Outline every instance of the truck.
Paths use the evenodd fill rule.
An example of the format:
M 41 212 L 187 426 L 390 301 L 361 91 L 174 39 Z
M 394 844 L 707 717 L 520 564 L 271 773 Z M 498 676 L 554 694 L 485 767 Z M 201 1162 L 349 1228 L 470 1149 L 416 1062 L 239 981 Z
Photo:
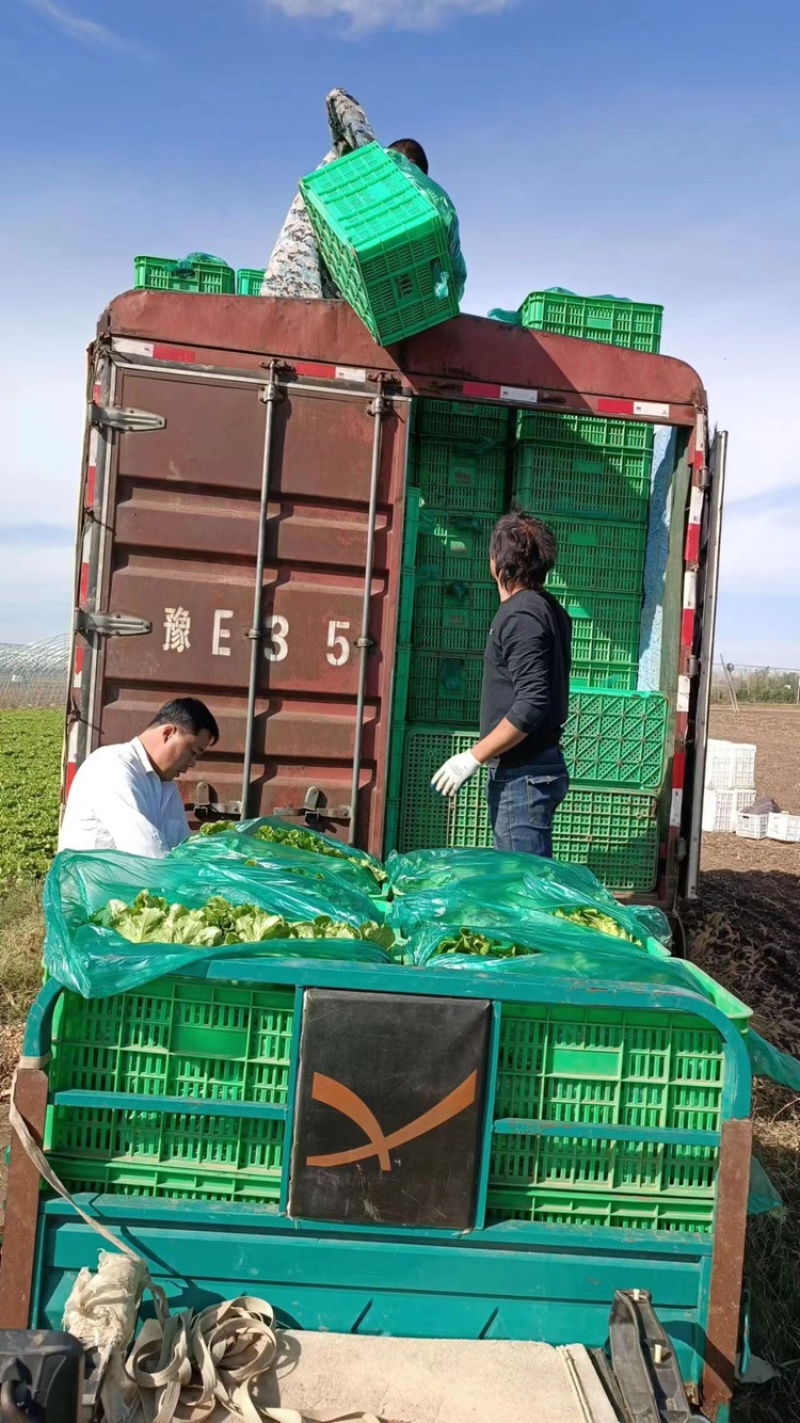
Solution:
M 618 1338 L 620 1371 L 646 1353 L 648 1398 L 672 1396 L 659 1369 L 677 1366 L 692 1407 L 727 1423 L 739 1338 L 750 1147 L 750 1067 L 741 1026 L 704 998 L 682 989 L 475 970 L 221 958 L 108 1000 L 85 1001 L 49 980 L 30 1015 L 16 1086 L 16 1106 L 82 1208 L 139 1251 L 176 1308 L 242 1294 L 263 1295 L 300 1335 L 598 1348 Z M 578 783 L 566 849 L 574 862 L 603 866 L 613 890 L 672 912 L 696 892 L 726 439 L 709 433 L 707 399 L 697 373 L 676 359 L 464 316 L 385 351 L 376 346 L 346 304 L 131 291 L 110 303 L 90 349 L 64 782 L 99 743 L 129 739 L 172 695 L 200 694 L 220 721 L 220 743 L 181 784 L 193 822 L 275 815 L 378 855 L 408 848 L 428 763 L 408 738 L 459 734 L 456 722 L 408 720 L 408 608 L 434 555 L 459 601 L 469 594 L 487 515 L 464 489 L 425 526 L 415 459 L 426 430 L 465 449 L 457 473 L 484 454 L 494 421 L 505 429 L 509 498 L 525 421 L 579 420 L 583 429 L 646 430 L 662 479 L 657 514 L 639 537 L 643 572 L 637 640 L 651 681 L 626 685 L 662 708 L 663 757 L 643 790 L 618 769 Z M 65 1200 L 39 1193 L 38 1170 L 15 1142 L 10 1172 L 0 1325 L 55 1329 L 79 1268 L 93 1264 L 98 1240 Z M 625 565 L 632 524 L 607 516 L 595 543 L 577 519 L 558 516 L 584 567 Z M 481 844 L 481 820 L 446 810 L 431 844 Z M 371 1112 L 367 1146 L 342 1133 L 342 1103 L 356 1096 Z M 606 624 L 597 602 L 577 609 L 601 647 Z M 619 688 L 591 682 L 591 656 L 577 695 L 614 697 Z M 616 1397 L 610 1392 L 575 1416 L 601 1418 Z
M 361 845 L 373 854 L 416 847 L 401 801 L 404 762 L 422 770 L 405 794 L 426 808 L 419 829 L 427 846 L 454 842 L 424 784 L 429 762 L 402 742 L 402 588 L 409 571 L 410 432 L 415 410 L 427 410 L 440 447 L 463 442 L 463 409 L 482 432 L 499 411 L 533 420 L 573 416 L 647 435 L 657 425 L 662 432 L 659 508 L 647 531 L 614 518 L 596 522 L 589 537 L 578 518 L 556 520 L 579 560 L 583 583 L 602 565 L 605 579 L 569 602 L 577 631 L 589 637 L 587 685 L 637 685 L 604 676 L 603 658 L 613 658 L 620 609 L 633 608 L 635 637 L 648 657 L 649 687 L 665 701 L 664 755 L 653 779 L 576 780 L 571 832 L 561 857 L 590 863 L 612 888 L 671 910 L 696 891 L 726 437 L 709 438 L 706 395 L 696 373 L 678 360 L 464 316 L 386 352 L 377 347 L 347 306 L 139 291 L 122 295 L 104 313 L 89 358 L 89 398 L 80 505 L 65 789 L 79 764 L 100 742 L 127 739 L 168 696 L 194 690 L 212 702 L 222 729 L 221 743 L 183 790 L 195 818 L 279 814 Z M 486 545 L 493 514 L 474 513 L 467 488 L 439 536 L 442 579 L 460 590 L 488 577 Z M 419 700 L 436 728 L 453 719 L 430 683 Z M 476 658 L 447 656 L 445 678 L 480 672 Z M 634 561 L 633 597 L 621 603 L 616 589 Z M 491 607 L 476 634 L 485 639 Z

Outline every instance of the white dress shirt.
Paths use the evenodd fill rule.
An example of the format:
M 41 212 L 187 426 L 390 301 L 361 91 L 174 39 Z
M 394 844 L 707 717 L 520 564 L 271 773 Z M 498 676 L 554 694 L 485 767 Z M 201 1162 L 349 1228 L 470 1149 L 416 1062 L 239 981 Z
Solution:
M 177 783 L 161 781 L 138 737 L 127 743 L 101 747 L 90 755 L 79 768 L 69 793 L 60 831 L 58 849 L 76 851 L 110 849 L 153 858 L 162 858 L 189 836 L 189 827 Z

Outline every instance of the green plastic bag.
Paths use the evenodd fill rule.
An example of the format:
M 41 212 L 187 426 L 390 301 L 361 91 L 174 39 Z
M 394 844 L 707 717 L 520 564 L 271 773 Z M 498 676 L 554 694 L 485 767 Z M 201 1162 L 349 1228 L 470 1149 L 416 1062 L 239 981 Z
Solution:
M 784 1205 L 783 1199 L 763 1166 L 756 1156 L 752 1154 L 750 1166 L 750 1176 L 747 1206 L 747 1215 L 765 1214 L 782 1210 Z
M 795 1093 L 800 1093 L 800 1061 L 776 1048 L 753 1030 L 748 1035 L 747 1044 L 754 1075 L 767 1078 Z
M 203 908 L 216 895 L 235 905 L 252 905 L 296 924 L 326 917 L 355 929 L 374 920 L 372 900 L 343 885 L 327 886 L 323 894 L 293 875 L 269 874 L 234 861 L 189 859 L 183 862 L 135 857 L 117 852 L 94 851 L 86 853 L 62 852 L 55 859 L 44 888 L 45 933 L 44 964 L 49 974 L 67 987 L 87 998 L 101 998 L 122 992 L 214 956 L 240 958 L 249 954 L 390 963 L 390 955 L 377 945 L 354 939 L 290 939 L 204 948 L 193 945 L 133 943 L 112 930 L 87 922 L 113 899 L 131 903 L 142 890 L 189 909 Z
M 496 926 L 524 924 L 532 913 L 554 915 L 559 921 L 582 920 L 581 932 L 599 932 L 602 928 L 611 940 L 628 939 L 643 948 L 648 940 L 659 946 L 666 956 L 671 933 L 665 916 L 651 910 L 644 922 L 631 908 L 619 904 L 587 869 L 529 855 L 501 854 L 491 850 L 455 851 L 422 851 L 403 856 L 391 856 L 387 864 L 392 891 L 400 896 L 387 917 L 403 936 L 436 921 L 454 924 L 479 922 Z
M 488 318 L 510 326 L 522 327 L 522 314 L 520 309 L 512 310 L 497 308 L 493 308 L 488 313 Z
M 343 885 L 366 896 L 375 895 L 379 890 L 373 872 L 348 857 L 337 857 L 300 849 L 288 844 L 272 843 L 233 831 L 210 835 L 194 834 L 170 853 L 169 860 L 237 861 L 242 864 L 254 863 L 259 869 L 298 876 L 311 882 L 323 893 L 327 886 Z
M 263 843 L 274 845 L 279 843 L 300 848 L 317 847 L 308 851 L 322 855 L 326 860 L 343 859 L 367 871 L 375 882 L 375 888 L 379 890 L 388 877 L 382 863 L 364 851 L 304 826 L 300 828 L 284 818 L 273 816 L 238 822 L 224 822 L 236 833 L 258 839 L 260 831 L 268 832 Z M 305 846 L 297 844 L 297 836 L 306 842 Z M 207 831 L 209 838 L 213 838 L 213 832 Z M 279 838 L 272 840 L 270 833 Z
M 743 1031 L 751 1011 L 691 963 L 667 957 L 656 947 L 643 954 L 641 948 L 533 911 L 523 925 L 498 927 L 493 924 L 470 922 L 469 926 L 439 925 L 418 928 L 403 949 L 404 962 L 414 966 L 533 975 L 537 978 L 558 976 L 603 985 L 612 984 L 683 989 L 712 1003 Z M 499 947 L 487 954 L 458 952 L 454 944 L 462 935 L 481 936 Z
M 427 849 L 400 854 L 392 852 L 385 863 L 392 893 L 401 894 L 446 888 L 461 881 L 481 880 L 494 882 L 498 876 L 556 883 L 564 888 L 612 905 L 616 903 L 615 899 L 587 867 L 563 864 L 555 860 L 522 853 L 502 853 L 492 849 Z

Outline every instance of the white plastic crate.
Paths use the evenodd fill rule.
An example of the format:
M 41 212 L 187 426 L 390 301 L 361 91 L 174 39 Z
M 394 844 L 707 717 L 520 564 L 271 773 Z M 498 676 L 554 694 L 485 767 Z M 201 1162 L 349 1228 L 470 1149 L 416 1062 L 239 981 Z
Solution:
M 791 815 L 786 813 L 770 813 L 768 817 L 768 827 L 767 834 L 769 838 L 789 843 L 800 843 L 800 816 Z
M 756 746 L 751 744 L 727 742 L 712 739 L 708 741 L 705 772 L 705 787 L 714 790 L 755 790 L 755 766 Z
M 736 826 L 736 833 L 738 837 L 753 839 L 762 839 L 768 836 L 769 813 L 756 815 L 738 814 Z
M 703 801 L 702 828 L 703 832 L 732 833 L 736 830 L 739 816 L 753 802 L 753 792 L 750 788 L 738 790 L 705 790 Z

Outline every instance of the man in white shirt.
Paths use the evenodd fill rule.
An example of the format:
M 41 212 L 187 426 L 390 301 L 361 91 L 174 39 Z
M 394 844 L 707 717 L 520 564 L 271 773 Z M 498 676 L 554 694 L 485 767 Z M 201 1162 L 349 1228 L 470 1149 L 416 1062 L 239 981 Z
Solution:
M 220 737 L 217 722 L 204 703 L 194 698 L 179 698 L 165 705 L 143 732 L 128 743 L 104 746 L 92 753 L 80 767 L 70 789 L 59 836 L 58 851 L 114 850 L 154 858 L 163 858 L 191 833 L 176 780 Z

